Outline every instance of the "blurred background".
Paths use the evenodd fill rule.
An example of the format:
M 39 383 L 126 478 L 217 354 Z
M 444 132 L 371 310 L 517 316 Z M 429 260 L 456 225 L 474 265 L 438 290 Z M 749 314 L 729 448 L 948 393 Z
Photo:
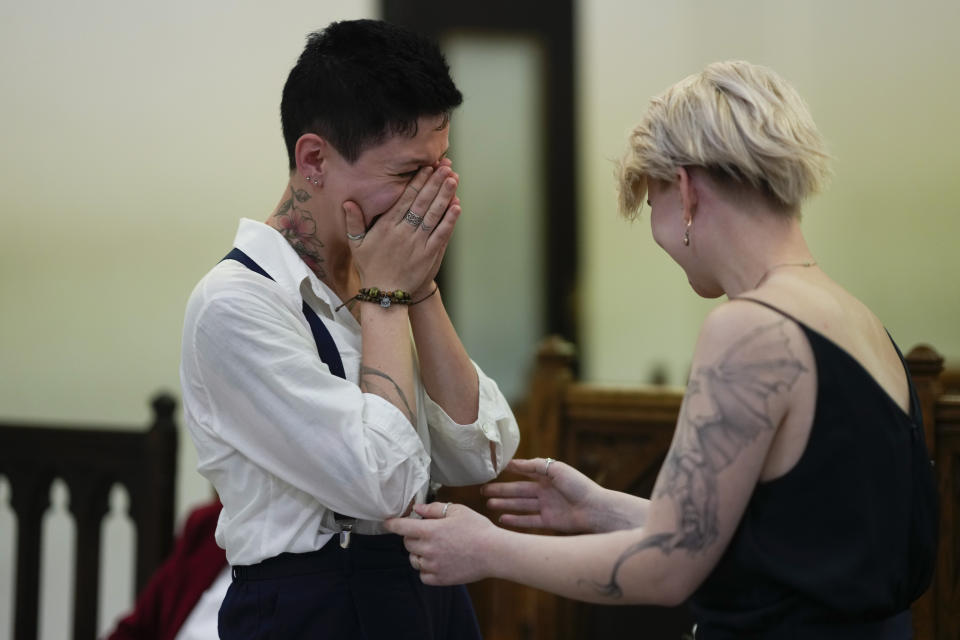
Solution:
M 282 193 L 288 172 L 279 119 L 280 89 L 309 32 L 337 19 L 389 17 L 439 37 L 466 101 L 453 120 L 450 154 L 460 174 L 464 212 L 443 272 L 444 297 L 471 355 L 515 401 L 522 398 L 536 343 L 555 331 L 576 343 L 583 378 L 600 382 L 684 384 L 699 323 L 717 301 L 701 300 L 687 287 L 682 271 L 651 241 L 646 214 L 632 224 L 617 217 L 613 166 L 652 95 L 715 60 L 741 58 L 773 67 L 804 95 L 835 159 L 833 184 L 804 208 L 805 234 L 821 266 L 875 311 L 904 350 L 924 341 L 934 346 L 952 366 L 960 365 L 960 134 L 956 106 L 960 100 L 960 4 L 953 0 L 727 0 L 571 0 L 555 3 L 483 2 L 482 13 L 422 0 L 225 1 L 45 0 L 23 3 L 1 0 L 0 22 L 0 420 L 86 423 L 122 428 L 148 424 L 148 398 L 161 388 L 179 394 L 180 333 L 185 302 L 194 284 L 229 249 L 240 217 L 265 220 Z M 10 638 L 14 521 L 6 481 L 0 477 L 0 640 Z M 186 433 L 181 436 L 177 520 L 211 495 L 207 482 L 195 472 L 196 457 Z M 121 561 L 107 573 L 100 628 L 106 629 L 133 601 Z M 67 637 L 67 624 L 49 612 L 41 626 L 42 638 Z M 69 524 L 54 522 L 52 531 L 66 549 L 45 551 L 45 560 L 69 553 Z M 59 608 L 56 589 L 41 598 L 48 612 Z

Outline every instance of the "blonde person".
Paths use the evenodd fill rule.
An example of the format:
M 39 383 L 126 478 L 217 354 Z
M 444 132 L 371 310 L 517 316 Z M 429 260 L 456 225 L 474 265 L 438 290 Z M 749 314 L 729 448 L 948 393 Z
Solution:
M 654 240 L 680 265 L 694 291 L 705 298 L 728 297 L 705 319 L 694 350 L 691 374 L 672 443 L 649 501 L 603 489 L 561 461 L 515 459 L 508 468 L 530 479 L 485 487 L 490 507 L 511 512 L 501 522 L 587 536 L 536 536 L 499 528 L 462 505 L 417 505 L 424 520 L 397 518 L 387 528 L 404 536 L 411 560 L 426 584 L 462 583 L 493 575 L 580 600 L 612 604 L 689 604 L 697 622 L 697 640 L 728 638 L 898 639 L 911 637 L 910 605 L 927 587 L 933 570 L 936 526 L 935 490 L 916 398 L 899 352 L 878 317 L 820 269 L 799 227 L 802 202 L 821 187 L 829 170 L 824 145 L 805 104 L 794 90 L 771 70 L 744 62 L 721 62 L 677 83 L 656 99 L 630 137 L 619 180 L 622 211 L 631 218 L 647 200 Z

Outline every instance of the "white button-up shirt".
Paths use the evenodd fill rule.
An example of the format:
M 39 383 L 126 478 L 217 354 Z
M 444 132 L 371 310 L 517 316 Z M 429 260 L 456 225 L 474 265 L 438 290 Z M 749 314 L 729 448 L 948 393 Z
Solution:
M 285 552 L 299 553 L 320 549 L 338 529 L 332 513 L 359 518 L 355 533 L 384 533 L 380 521 L 402 514 L 412 499 L 423 501 L 431 485 L 470 485 L 492 480 L 516 451 L 520 434 L 509 405 L 494 382 L 477 369 L 479 381 L 479 414 L 475 424 L 457 425 L 424 391 L 414 356 L 417 425 L 413 426 L 400 410 L 378 395 L 360 391 L 361 327 L 335 294 L 310 270 L 280 233 L 265 224 L 243 219 L 233 243 L 269 274 L 274 282 L 232 260 L 220 262 L 197 284 L 187 304 L 182 344 L 181 376 L 185 421 L 197 449 L 199 472 L 211 481 L 224 505 L 215 536 L 231 565 L 249 565 Z M 334 376 L 319 357 L 313 335 L 301 308 L 304 301 L 318 314 L 339 349 L 347 379 Z M 491 442 L 495 448 L 496 468 L 491 459 Z

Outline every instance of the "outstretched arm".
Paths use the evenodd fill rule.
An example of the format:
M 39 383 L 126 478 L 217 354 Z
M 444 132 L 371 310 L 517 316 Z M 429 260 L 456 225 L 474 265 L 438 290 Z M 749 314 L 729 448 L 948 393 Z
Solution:
M 503 530 L 458 504 L 448 509 L 447 517 L 436 520 L 393 519 L 387 527 L 403 536 L 426 584 L 449 584 L 492 576 L 512 580 L 580 600 L 612 604 L 642 603 L 675 604 L 686 599 L 712 570 L 730 540 L 756 484 L 775 433 L 792 405 L 801 400 L 794 395 L 811 391 L 812 385 L 796 383 L 811 379 L 812 357 L 801 330 L 767 309 L 730 303 L 715 310 L 706 321 L 695 354 L 693 371 L 671 448 L 657 481 L 643 528 L 576 537 L 534 536 Z M 416 507 L 424 518 L 438 518 L 441 504 Z

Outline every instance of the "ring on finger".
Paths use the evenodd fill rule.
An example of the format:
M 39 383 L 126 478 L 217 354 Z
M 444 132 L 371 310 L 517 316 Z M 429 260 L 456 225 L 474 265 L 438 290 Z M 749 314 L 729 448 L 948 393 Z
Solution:
M 403 220 L 409 224 L 414 227 L 419 227 L 423 221 L 423 217 L 418 215 L 411 210 L 408 210 L 405 214 Z
M 421 563 L 420 557 L 412 553 L 411 557 L 412 561 L 413 561 L 415 570 L 420 571 L 422 566 Z
M 446 517 L 448 509 L 452 503 L 448 502 L 443 505 L 443 507 L 441 513 L 441 518 L 442 518 Z
M 437 226 L 435 225 L 428 225 L 424 223 L 421 223 L 420 226 L 424 231 L 429 233 L 430 232 Z
M 549 466 L 555 461 L 553 458 L 548 457 L 545 461 L 545 465 L 543 473 L 545 476 L 548 475 Z
M 352 234 L 347 231 L 346 235 L 349 240 L 353 241 L 357 241 L 362 240 L 365 236 L 367 232 L 362 232 L 358 234 Z

